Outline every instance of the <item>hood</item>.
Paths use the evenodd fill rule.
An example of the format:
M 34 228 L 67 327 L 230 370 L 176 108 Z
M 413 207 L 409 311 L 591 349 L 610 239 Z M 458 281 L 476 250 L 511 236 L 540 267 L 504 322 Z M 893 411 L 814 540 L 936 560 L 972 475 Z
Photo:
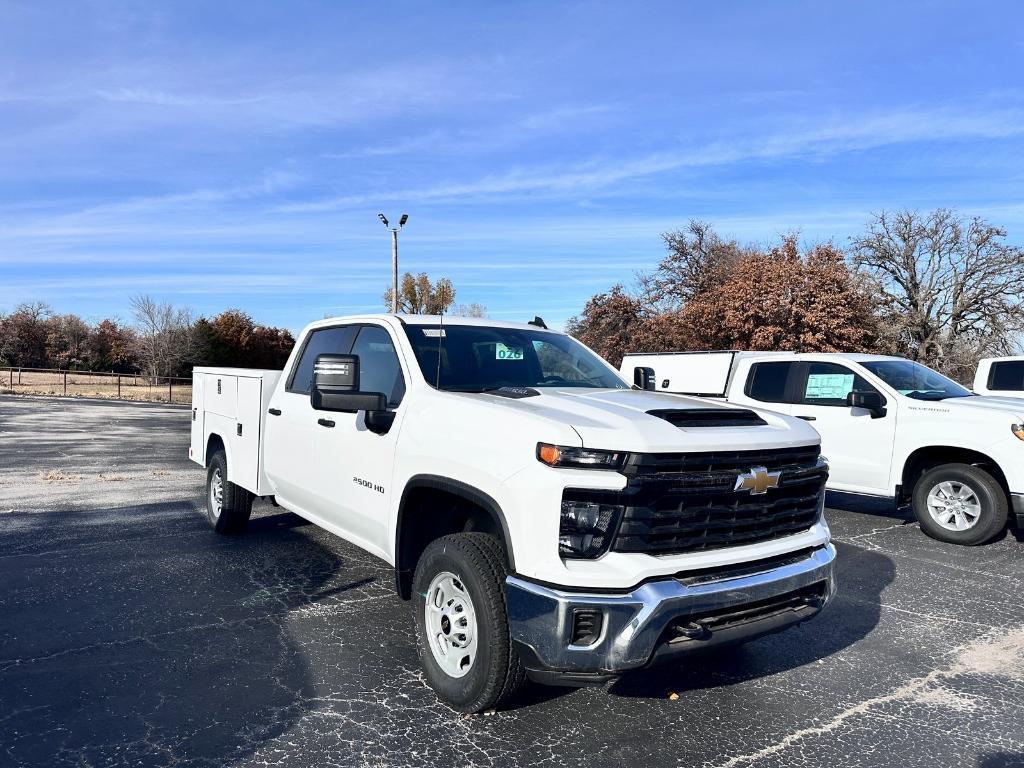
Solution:
M 907 399 L 916 407 L 915 410 L 925 410 L 935 412 L 947 412 L 967 418 L 977 418 L 984 417 L 987 413 L 1001 418 L 1006 417 L 1020 421 L 1024 421 L 1024 399 L 1018 398 L 976 395 L 970 397 L 952 398 L 936 401 L 926 401 Z
M 640 452 L 667 452 L 733 450 L 754 450 L 820 443 L 818 433 L 802 420 L 766 411 L 755 411 L 766 423 L 762 425 L 724 426 L 677 426 L 658 416 L 649 415 L 648 411 L 705 409 L 738 410 L 735 406 L 704 399 L 637 390 L 571 388 L 545 388 L 537 389 L 539 395 L 514 399 L 487 393 L 470 396 L 488 399 L 493 404 L 571 425 L 581 438 L 583 447 Z

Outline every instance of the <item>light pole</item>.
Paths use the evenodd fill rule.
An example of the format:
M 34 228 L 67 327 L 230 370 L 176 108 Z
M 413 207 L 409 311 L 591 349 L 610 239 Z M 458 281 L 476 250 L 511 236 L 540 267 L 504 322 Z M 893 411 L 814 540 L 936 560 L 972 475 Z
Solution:
M 390 229 L 392 237 L 392 294 L 391 309 L 392 313 L 397 314 L 398 310 L 398 232 L 408 220 L 408 214 L 402 214 L 397 227 L 389 227 L 389 222 L 383 213 L 379 213 L 378 217 L 385 227 Z

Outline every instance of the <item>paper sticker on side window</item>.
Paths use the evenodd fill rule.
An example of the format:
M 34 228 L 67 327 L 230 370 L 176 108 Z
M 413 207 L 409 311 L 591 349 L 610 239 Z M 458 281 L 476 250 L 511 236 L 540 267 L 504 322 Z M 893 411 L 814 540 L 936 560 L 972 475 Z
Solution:
M 509 347 L 500 342 L 496 342 L 495 347 L 495 359 L 500 360 L 523 360 L 523 349 L 520 347 Z
M 809 374 L 805 394 L 806 399 L 844 399 L 853 388 L 854 374 Z

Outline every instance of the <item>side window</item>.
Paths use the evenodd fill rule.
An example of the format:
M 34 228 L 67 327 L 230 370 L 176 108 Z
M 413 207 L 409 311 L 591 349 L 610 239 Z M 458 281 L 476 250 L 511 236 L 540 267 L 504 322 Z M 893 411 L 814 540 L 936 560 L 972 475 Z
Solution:
M 311 332 L 288 383 L 287 391 L 307 395 L 311 392 L 314 363 L 319 354 L 348 354 L 359 329 L 359 326 L 350 325 L 318 329 Z
M 808 364 L 807 373 L 802 392 L 802 403 L 809 405 L 846 407 L 848 393 L 852 391 L 876 391 L 867 381 L 844 366 L 832 363 L 813 362 Z
M 748 378 L 745 393 L 749 397 L 759 401 L 773 403 L 786 403 L 786 388 L 788 379 L 794 362 L 765 362 L 752 364 Z
M 389 407 L 398 406 L 405 394 L 405 384 L 397 354 L 390 336 L 386 330 L 379 326 L 362 326 L 351 352 L 360 357 L 360 390 L 367 392 L 382 392 L 387 396 Z
M 1020 391 L 1024 390 L 1024 361 L 1005 361 L 992 363 L 989 378 L 988 388 L 994 390 L 1001 390 Z

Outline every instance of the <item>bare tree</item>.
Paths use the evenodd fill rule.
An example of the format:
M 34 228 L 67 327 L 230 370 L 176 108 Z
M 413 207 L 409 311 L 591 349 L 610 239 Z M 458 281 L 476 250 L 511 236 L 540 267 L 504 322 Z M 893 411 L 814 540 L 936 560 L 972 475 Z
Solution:
M 472 303 L 468 304 L 457 304 L 450 314 L 461 317 L 482 318 L 487 318 L 487 308 L 483 304 L 477 303 Z
M 661 234 L 667 251 L 654 272 L 639 276 L 639 282 L 646 301 L 654 311 L 678 311 L 691 299 L 713 289 L 722 282 L 724 275 L 744 257 L 749 254 L 751 249 L 743 248 L 734 240 L 722 240 L 709 223 L 691 219 L 686 228 Z
M 191 359 L 194 345 L 192 316 L 188 309 L 175 309 L 171 304 L 159 302 L 150 296 L 139 294 L 131 298 L 130 305 L 137 325 L 140 363 L 150 376 L 169 376 L 178 373 L 183 362 Z
M 1024 305 L 1020 302 L 1024 285 L 1024 249 L 1004 243 L 1007 232 L 976 217 L 966 221 L 948 209 L 937 209 L 924 215 L 913 211 L 882 212 L 873 219 L 864 235 L 852 239 L 853 263 L 875 281 L 892 324 L 899 330 L 909 355 L 961 379 L 968 377 L 979 357 L 1015 351 L 1019 332 L 1024 328 Z

